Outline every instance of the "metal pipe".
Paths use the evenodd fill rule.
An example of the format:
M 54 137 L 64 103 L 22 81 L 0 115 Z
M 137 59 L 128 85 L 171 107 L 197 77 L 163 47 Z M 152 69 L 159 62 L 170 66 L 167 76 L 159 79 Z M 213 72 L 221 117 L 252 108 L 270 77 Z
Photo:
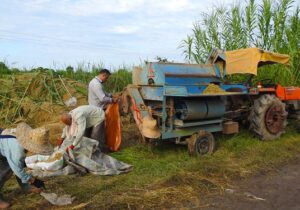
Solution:
M 174 106 L 174 98 L 172 97 L 170 97 L 169 106 L 170 106 L 169 113 L 169 120 L 170 130 L 173 130 L 174 114 L 175 113 Z
M 163 96 L 163 102 L 162 117 L 162 133 L 165 133 L 166 131 L 166 120 L 167 116 L 166 109 L 166 96 Z

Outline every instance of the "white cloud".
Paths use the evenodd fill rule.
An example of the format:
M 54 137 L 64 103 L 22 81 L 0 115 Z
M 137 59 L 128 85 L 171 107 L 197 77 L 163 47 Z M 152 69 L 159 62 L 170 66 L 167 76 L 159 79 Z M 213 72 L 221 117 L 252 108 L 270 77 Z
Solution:
M 83 16 L 93 16 L 103 14 L 116 14 L 121 13 L 151 11 L 152 13 L 175 12 L 184 11 L 194 9 L 196 9 L 199 4 L 198 2 L 202 2 L 203 1 L 183 0 L 171 0 L 167 1 L 161 0 L 132 0 L 128 1 L 120 0 L 109 0 L 111 1 L 103 0 L 39 0 L 13 0 L 16 2 L 23 5 L 27 10 L 36 12 L 41 11 L 49 11 L 54 13 L 58 13 L 70 15 Z
M 144 0 L 129 0 L 131 1 L 115 0 L 108 1 L 104 0 L 72 0 L 26 0 L 28 1 L 15 0 L 20 4 L 24 5 L 25 8 L 30 11 L 45 11 L 70 15 L 81 16 L 91 16 L 110 13 L 125 13 L 136 9 L 144 4 Z
M 118 65 L 124 61 L 133 62 L 147 58 L 152 59 L 156 56 L 167 57 L 178 61 L 182 59 L 181 52 L 177 48 L 180 43 L 191 31 L 192 25 L 200 16 L 200 12 L 210 12 L 214 6 L 222 5 L 227 6 L 238 0 L 135 0 L 18 0 L 1 0 L 0 9 L 1 13 L 0 18 L 1 25 L 0 36 L 9 37 L 0 39 L 0 58 L 7 55 L 14 61 L 19 61 L 20 65 L 37 63 L 37 65 L 46 65 L 54 61 L 60 63 L 69 63 L 83 59 L 93 61 L 101 55 L 101 60 Z M 299 6 L 300 0 L 297 0 Z
M 188 0 L 175 0 L 163 1 L 159 1 L 153 0 L 155 1 L 149 1 L 150 7 L 153 9 L 160 9 L 160 11 L 162 11 L 164 10 L 168 12 L 177 12 L 186 10 L 190 10 L 194 8 L 195 4 L 192 2 Z
M 133 0 L 129 1 L 115 0 L 108 1 L 102 0 L 103 1 L 96 0 L 92 0 L 86 1 L 82 0 L 74 2 L 71 0 L 64 2 L 63 7 L 62 7 L 58 10 L 63 13 L 70 14 L 80 15 L 85 16 L 98 15 L 108 13 L 124 13 L 132 11 L 140 6 L 143 2 L 142 0 Z
M 111 29 L 111 30 L 113 33 L 122 34 L 131 34 L 135 33 L 139 31 L 139 27 L 137 26 L 116 26 Z
M 8 6 L 15 9 L 3 16 L 10 20 L 9 24 L 14 26 L 11 33 L 5 33 L 9 35 L 16 33 L 13 37 L 18 41 L 10 43 L 11 47 L 21 51 L 25 44 L 28 48 L 34 49 L 25 59 L 19 56 L 16 60 L 23 62 L 31 62 L 35 63 L 39 60 L 44 63 L 48 60 L 50 64 L 54 61 L 58 63 L 69 62 L 76 59 L 84 58 L 88 60 L 93 60 L 99 54 L 104 61 L 114 62 L 118 65 L 124 61 L 133 62 L 142 58 L 147 58 L 151 59 L 158 55 L 173 58 L 180 57 L 180 52 L 175 51 L 181 41 L 189 31 L 190 26 L 193 22 L 195 17 L 200 11 L 203 6 L 203 0 L 113 0 L 109 1 L 101 0 L 4 0 Z M 12 51 L 8 48 L 1 53 Z M 11 58 L 15 52 L 11 52 Z
M 14 3 L 17 4 L 23 5 L 25 9 L 27 9 L 33 11 L 39 11 L 44 10 L 47 5 L 51 3 L 51 0 L 33 0 L 25 1 L 17 0 L 13 0 Z

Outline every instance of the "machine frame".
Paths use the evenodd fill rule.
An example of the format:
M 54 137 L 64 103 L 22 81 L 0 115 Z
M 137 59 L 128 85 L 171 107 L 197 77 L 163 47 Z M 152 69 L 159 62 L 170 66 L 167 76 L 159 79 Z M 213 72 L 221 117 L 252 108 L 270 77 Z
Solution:
M 174 141 L 178 144 L 188 144 L 190 153 L 193 154 L 202 154 L 211 153 L 215 144 L 211 133 L 220 132 L 227 134 L 237 133 L 239 129 L 239 124 L 247 121 L 253 124 L 257 123 L 259 116 L 255 115 L 255 108 L 259 109 L 257 104 L 263 100 L 268 101 L 270 107 L 263 109 L 264 113 L 266 128 L 276 132 L 269 135 L 262 135 L 266 130 L 256 132 L 257 127 L 250 125 L 250 129 L 257 133 L 259 138 L 265 140 L 276 138 L 281 135 L 285 128 L 287 115 L 285 104 L 290 104 L 286 107 L 292 107 L 296 113 L 299 113 L 300 88 L 294 87 L 283 87 L 279 85 L 267 85 L 249 86 L 249 84 L 224 84 L 224 78 L 226 75 L 226 56 L 223 51 L 215 50 L 211 54 L 205 64 L 190 64 L 155 62 L 148 62 L 141 68 L 135 68 L 133 71 L 133 84 L 128 85 L 122 96 L 122 114 L 132 113 L 136 123 L 145 141 L 149 142 L 159 140 Z M 145 126 L 144 119 L 151 117 L 155 121 L 153 129 L 158 129 L 160 133 L 159 138 L 152 138 L 152 136 L 143 132 Z M 211 84 L 217 86 L 223 91 L 210 94 L 205 93 L 206 88 Z M 265 99 L 260 96 L 265 95 L 271 96 Z M 254 121 L 249 120 L 249 117 L 253 117 Z

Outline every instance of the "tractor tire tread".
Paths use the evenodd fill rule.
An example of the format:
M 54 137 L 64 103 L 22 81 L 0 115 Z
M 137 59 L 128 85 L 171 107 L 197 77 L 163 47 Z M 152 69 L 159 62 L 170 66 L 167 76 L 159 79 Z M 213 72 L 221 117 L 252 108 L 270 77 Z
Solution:
M 285 110 L 285 104 L 280 101 L 277 97 L 273 95 L 266 94 L 259 97 L 259 98 L 255 100 L 253 106 L 249 115 L 249 121 L 250 123 L 249 130 L 253 132 L 259 139 L 264 140 L 273 140 L 280 137 L 284 132 L 284 130 L 287 124 L 287 120 L 286 119 L 287 113 Z M 277 133 L 278 134 L 273 134 L 268 131 L 265 125 L 265 114 L 270 106 L 270 105 L 275 104 L 281 106 L 284 111 L 283 115 L 285 119 L 283 123 L 283 130 Z
M 209 151 L 205 154 L 212 154 L 215 150 L 215 140 L 213 134 L 209 132 L 204 130 L 200 130 L 199 132 L 194 134 L 189 138 L 188 143 L 188 151 L 191 156 L 197 156 L 200 154 L 197 154 L 195 146 L 196 143 L 199 138 L 208 137 L 211 143 Z

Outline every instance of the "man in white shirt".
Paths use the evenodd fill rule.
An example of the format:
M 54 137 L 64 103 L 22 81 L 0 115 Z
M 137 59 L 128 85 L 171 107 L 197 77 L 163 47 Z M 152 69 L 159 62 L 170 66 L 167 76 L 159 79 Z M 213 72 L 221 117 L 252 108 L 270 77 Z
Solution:
M 69 113 L 65 113 L 61 116 L 61 120 L 66 126 L 63 131 L 61 138 L 64 139 L 67 137 L 73 139 L 73 143 L 66 149 L 68 150 L 73 149 L 77 146 L 84 136 L 94 139 L 99 141 L 99 147 L 102 152 L 106 148 L 104 142 L 101 141 L 101 132 L 104 132 L 104 130 L 100 130 L 101 124 L 105 119 L 105 113 L 101 108 L 94 106 L 87 105 L 83 105 L 76 108 Z M 87 129 L 91 129 L 91 132 L 87 134 Z
M 103 109 L 104 110 L 106 110 L 108 104 L 112 103 L 116 103 L 118 100 L 117 98 L 113 98 L 111 93 L 107 93 L 103 90 L 103 86 L 102 84 L 106 82 L 111 74 L 109 70 L 105 69 L 101 69 L 96 77 L 90 81 L 89 85 L 88 94 L 88 99 L 89 105 L 91 105 L 99 107 Z M 99 143 L 100 141 L 102 145 L 105 145 L 105 122 L 102 122 L 99 126 L 99 136 Z M 89 128 L 86 132 L 91 132 Z
M 91 80 L 89 84 L 88 95 L 88 99 L 89 105 L 91 105 L 99 107 L 105 110 L 107 105 L 108 104 L 112 103 L 117 102 L 117 99 L 112 97 L 113 96 L 109 93 L 104 92 L 102 84 L 106 82 L 111 74 L 109 70 L 105 69 L 101 69 L 99 73 L 95 78 Z

